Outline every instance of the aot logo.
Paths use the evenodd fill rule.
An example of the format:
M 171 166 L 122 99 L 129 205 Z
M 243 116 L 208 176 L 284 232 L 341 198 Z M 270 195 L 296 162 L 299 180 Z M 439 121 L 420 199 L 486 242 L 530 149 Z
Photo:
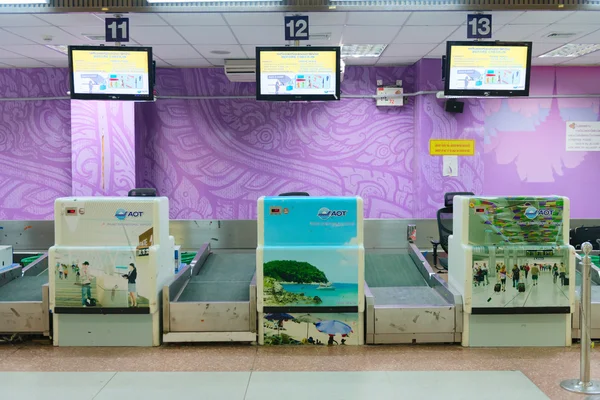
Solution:
M 320 219 L 325 220 L 326 220 L 332 217 L 341 217 L 346 216 L 347 212 L 346 210 L 328 210 L 330 209 L 324 207 L 319 210 L 317 215 Z
M 529 219 L 534 219 L 538 216 L 552 216 L 554 210 L 550 209 L 541 209 L 539 210 L 534 207 L 528 207 L 525 212 L 525 216 Z
M 538 214 L 538 210 L 534 207 L 528 207 L 525 212 L 525 216 L 529 219 L 534 219 L 536 218 Z
M 141 211 L 127 211 L 123 209 L 118 209 L 115 214 L 115 217 L 119 220 L 124 220 L 128 217 L 132 217 L 134 218 L 143 216 L 143 212 Z

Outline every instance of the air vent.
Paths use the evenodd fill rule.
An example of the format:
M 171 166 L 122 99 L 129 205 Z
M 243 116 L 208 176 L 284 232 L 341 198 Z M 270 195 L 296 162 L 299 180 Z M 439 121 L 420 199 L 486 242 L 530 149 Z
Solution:
M 578 35 L 575 33 L 551 33 L 545 37 L 548 37 L 546 38 L 561 39 L 568 38 Z
M 224 65 L 224 71 L 226 75 L 231 82 L 255 82 L 256 68 L 256 61 L 253 59 L 246 60 L 244 59 L 226 59 Z
M 310 35 L 310 39 L 311 41 L 314 40 L 327 41 L 331 39 L 331 33 L 314 33 L 316 34 L 311 33 Z
M 84 37 L 91 41 L 98 41 L 103 42 L 105 41 L 105 37 L 104 35 L 90 34 L 82 34 Z

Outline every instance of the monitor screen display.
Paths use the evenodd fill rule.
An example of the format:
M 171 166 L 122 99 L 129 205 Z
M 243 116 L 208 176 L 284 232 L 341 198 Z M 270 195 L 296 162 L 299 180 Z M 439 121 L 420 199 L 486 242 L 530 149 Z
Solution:
M 283 101 L 337 100 L 340 100 L 340 47 L 257 47 L 256 52 L 257 68 L 256 72 L 257 86 L 257 100 Z
M 71 99 L 104 100 L 153 100 L 152 57 L 152 50 L 148 47 L 133 47 L 69 46 L 69 54 Z
M 531 42 L 447 42 L 447 58 L 445 86 L 445 95 L 468 96 L 529 96 L 529 83 L 531 60 Z

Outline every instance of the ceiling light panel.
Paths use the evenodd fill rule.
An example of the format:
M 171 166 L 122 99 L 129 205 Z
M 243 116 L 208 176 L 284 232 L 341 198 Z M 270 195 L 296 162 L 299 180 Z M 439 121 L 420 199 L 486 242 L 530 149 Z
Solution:
M 600 44 L 567 44 L 558 48 L 546 53 L 539 56 L 543 58 L 550 57 L 578 57 L 600 50 Z
M 386 44 L 351 44 L 349 45 L 343 45 L 341 57 L 344 58 L 375 58 L 380 57 L 383 52 L 387 46 Z

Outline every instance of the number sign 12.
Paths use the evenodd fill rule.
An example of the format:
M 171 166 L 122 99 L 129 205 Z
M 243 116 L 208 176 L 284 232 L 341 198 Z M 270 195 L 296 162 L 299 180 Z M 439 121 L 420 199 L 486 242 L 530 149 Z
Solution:
M 472 39 L 490 39 L 492 36 L 492 14 L 469 14 L 467 17 L 467 38 Z
M 284 17 L 285 29 L 285 40 L 309 40 L 309 27 L 308 16 L 288 16 Z
M 105 18 L 105 42 L 129 42 L 129 18 Z

